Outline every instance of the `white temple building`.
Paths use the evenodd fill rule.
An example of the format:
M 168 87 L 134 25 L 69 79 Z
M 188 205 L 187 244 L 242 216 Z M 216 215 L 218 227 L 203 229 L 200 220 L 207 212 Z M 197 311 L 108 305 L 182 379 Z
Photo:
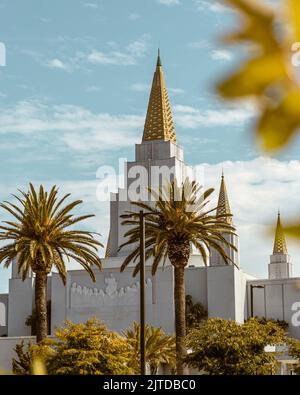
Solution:
M 58 274 L 53 272 L 48 279 L 48 299 L 51 304 L 51 334 L 68 319 L 74 322 L 83 322 L 94 316 L 104 321 L 111 330 L 121 331 L 139 320 L 139 277 L 132 278 L 132 266 L 121 273 L 120 268 L 124 258 L 130 251 L 129 247 L 119 253 L 118 248 L 124 241 L 124 235 L 127 229 L 121 225 L 121 216 L 126 210 L 133 209 L 127 193 L 137 178 L 136 168 L 146 168 L 148 176 L 147 183 L 152 187 L 163 182 L 157 174 L 163 167 L 171 170 L 171 176 L 181 182 L 187 177 L 193 177 L 192 169 L 184 163 L 183 149 L 178 145 L 160 57 L 156 65 L 142 141 L 135 146 L 135 159 L 125 165 L 125 187 L 112 197 L 110 207 L 110 234 L 102 271 L 96 271 L 96 283 L 92 282 L 88 274 L 83 270 L 68 270 L 67 283 L 65 287 Z M 288 253 L 279 213 L 273 252 L 270 258 L 268 279 L 258 279 L 240 270 L 238 231 L 225 236 L 237 247 L 238 251 L 228 248 L 228 254 L 235 264 L 227 265 L 216 251 L 212 250 L 206 267 L 197 251 L 193 251 L 186 272 L 186 293 L 192 296 L 194 302 L 201 302 L 208 311 L 208 316 L 235 320 L 241 324 L 252 315 L 272 319 L 286 320 L 289 325 L 289 335 L 300 340 L 300 278 L 293 278 L 291 258 Z M 8 336 L 0 341 L 0 370 L 3 351 L 13 347 L 8 345 L 9 338 L 31 336 L 31 328 L 24 324 L 34 308 L 34 276 L 29 277 L 23 282 L 17 270 L 17 263 L 13 262 L 8 294 L 0 294 L 0 336 Z M 173 292 L 174 278 L 172 265 L 167 265 L 164 269 L 160 268 L 155 276 L 151 276 L 151 260 L 146 265 L 146 301 L 147 322 L 154 326 L 160 326 L 169 333 L 174 333 L 174 301 Z M 219 196 L 219 212 L 232 215 L 225 218 L 234 226 L 234 215 L 231 211 L 224 175 L 222 175 Z

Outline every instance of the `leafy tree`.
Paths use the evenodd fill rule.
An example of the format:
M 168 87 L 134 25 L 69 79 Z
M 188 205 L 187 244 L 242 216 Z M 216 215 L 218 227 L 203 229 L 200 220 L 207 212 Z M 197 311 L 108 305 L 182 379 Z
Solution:
M 168 364 L 174 368 L 176 364 L 176 354 L 175 341 L 174 337 L 165 334 L 161 328 L 157 328 L 147 325 L 145 329 L 146 363 L 149 365 L 151 374 L 153 375 L 157 374 L 158 367 L 162 363 Z M 140 324 L 134 322 L 133 328 L 127 329 L 124 334 L 130 346 L 130 352 L 132 355 L 130 358 L 130 366 L 134 369 L 135 373 L 140 374 Z
M 84 231 L 68 230 L 69 227 L 93 216 L 87 215 L 76 217 L 72 214 L 72 210 L 83 202 L 78 200 L 64 206 L 63 204 L 70 194 L 65 195 L 61 200 L 57 198 L 58 190 L 55 185 L 48 194 L 41 185 L 37 193 L 31 183 L 27 193 L 21 191 L 21 197 L 15 196 L 21 206 L 6 201 L 0 205 L 3 209 L 14 217 L 14 222 L 4 220 L 4 225 L 0 226 L 0 240 L 10 242 L 0 248 L 0 261 L 7 269 L 13 260 L 18 259 L 18 269 L 24 281 L 30 270 L 35 274 L 35 296 L 37 341 L 40 342 L 47 337 L 47 301 L 46 297 L 47 277 L 53 267 L 57 269 L 65 285 L 67 273 L 64 258 L 73 259 L 81 265 L 90 275 L 95 282 L 95 276 L 92 270 L 92 265 L 101 268 L 101 261 L 97 254 L 97 247 L 101 245 L 90 232 Z
M 289 349 L 289 354 L 293 357 L 298 361 L 298 363 L 294 365 L 294 369 L 293 369 L 296 374 L 300 375 L 300 341 L 293 339 L 290 340 Z
M 195 303 L 194 305 L 191 295 L 186 295 L 186 325 L 188 329 L 193 327 L 201 323 L 201 321 L 207 319 L 208 314 L 207 311 L 204 306 L 200 303 Z
M 214 318 L 191 330 L 186 339 L 186 346 L 190 349 L 190 353 L 186 356 L 185 360 L 188 366 L 195 368 L 209 375 L 263 375 L 275 373 L 276 367 L 276 353 L 269 352 L 265 351 L 265 347 L 269 345 L 277 345 L 286 343 L 290 340 L 286 337 L 284 329 L 272 321 L 260 322 L 256 319 L 252 318 L 242 325 L 230 320 Z
M 37 359 L 45 363 L 48 375 L 113 375 L 134 374 L 133 370 L 129 366 L 130 347 L 126 339 L 115 333 L 108 330 L 101 322 L 96 319 L 92 319 L 82 324 L 75 324 L 70 321 L 66 322 L 66 327 L 58 329 L 55 334 L 56 340 L 51 341 L 47 339 L 42 343 L 35 345 L 29 344 L 24 352 L 24 343 L 22 343 L 15 348 L 19 359 L 13 361 L 13 370 L 15 374 L 27 375 L 33 373 L 34 364 Z
M 55 341 L 47 339 L 42 342 L 44 343 L 34 344 L 28 342 L 26 346 L 26 350 L 24 350 L 25 346 L 23 339 L 19 344 L 17 344 L 14 350 L 17 355 L 18 359 L 14 358 L 12 360 L 12 368 L 14 375 L 32 375 L 36 374 L 36 365 L 39 364 L 43 366 L 44 374 L 46 374 L 45 362 L 53 356 L 56 352 L 50 347 Z
M 174 268 L 175 327 L 176 337 L 177 369 L 177 374 L 183 374 L 182 358 L 186 352 L 182 341 L 186 334 L 185 311 L 185 268 L 189 262 L 192 244 L 198 249 L 206 265 L 209 248 L 214 247 L 228 263 L 230 259 L 223 249 L 222 245 L 230 245 L 222 235 L 234 230 L 225 220 L 226 214 L 216 217 L 213 213 L 215 209 L 210 210 L 206 209 L 209 197 L 212 193 L 213 189 L 202 192 L 198 184 L 187 179 L 180 187 L 175 180 L 165 188 L 159 191 L 150 190 L 155 202 L 154 206 L 141 202 L 132 202 L 133 206 L 145 210 L 148 214 L 145 219 L 146 251 L 146 259 L 153 259 L 152 266 L 152 274 L 155 274 L 160 263 L 169 259 Z M 140 266 L 139 260 L 140 254 L 139 242 L 140 237 L 139 214 L 135 211 L 130 211 L 121 216 L 125 220 L 121 223 L 131 227 L 124 236 L 129 239 L 119 249 L 132 244 L 134 249 L 125 259 L 121 267 L 122 272 L 131 261 L 137 263 L 134 272 L 134 276 L 138 273 Z

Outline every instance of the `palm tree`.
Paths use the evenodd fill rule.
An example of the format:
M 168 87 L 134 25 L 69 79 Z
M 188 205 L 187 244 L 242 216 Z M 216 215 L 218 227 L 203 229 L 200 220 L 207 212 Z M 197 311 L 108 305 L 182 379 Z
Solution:
M 20 191 L 21 197 L 13 195 L 19 202 L 20 206 L 7 202 L 0 204 L 3 209 L 14 217 L 14 222 L 4 220 L 4 225 L 0 227 L 0 240 L 9 241 L 9 243 L 0 248 L 0 263 L 3 263 L 5 268 L 9 267 L 13 260 L 17 259 L 18 265 L 18 270 L 24 281 L 30 270 L 35 274 L 35 294 L 37 343 L 47 338 L 47 277 L 53 267 L 56 268 L 64 284 L 66 283 L 67 270 L 65 265 L 64 258 L 76 260 L 88 273 L 94 282 L 95 276 L 92 270 L 93 265 L 101 270 L 101 262 L 97 254 L 97 247 L 102 246 L 94 237 L 92 233 L 85 231 L 67 230 L 71 226 L 94 215 L 75 216 L 70 212 L 83 201 L 78 200 L 64 206 L 63 205 L 69 194 L 58 200 L 58 189 L 54 185 L 48 194 L 41 185 L 37 192 L 31 183 L 27 193 Z
M 150 368 L 151 375 L 157 374 L 158 368 L 161 363 L 169 364 L 174 369 L 176 362 L 176 355 L 175 340 L 172 336 L 165 334 L 161 328 L 157 328 L 147 325 L 146 324 L 145 331 L 146 361 Z M 133 357 L 131 360 L 132 367 L 136 372 L 140 372 L 139 358 L 140 354 L 140 324 L 134 322 L 133 328 L 128 328 L 123 334 L 127 339 L 129 343 Z
M 145 231 L 146 236 L 145 245 L 146 259 L 153 258 L 152 273 L 154 275 L 161 261 L 165 264 L 168 257 L 174 268 L 175 331 L 176 335 L 177 374 L 184 374 L 182 359 L 185 353 L 183 341 L 186 334 L 185 311 L 185 269 L 189 260 L 192 245 L 199 251 L 206 265 L 210 248 L 216 248 L 227 264 L 231 260 L 222 247 L 226 245 L 236 248 L 227 242 L 223 235 L 234 230 L 225 220 L 228 214 L 217 216 L 213 214 L 217 208 L 208 210 L 206 207 L 209 202 L 208 198 L 212 194 L 213 189 L 202 192 L 201 187 L 195 182 L 191 182 L 187 179 L 182 185 L 178 186 L 176 180 L 172 182 L 166 187 L 158 191 L 150 190 L 155 200 L 154 206 L 143 202 L 133 202 L 132 204 L 138 208 L 146 210 Z M 129 239 L 119 247 L 120 249 L 128 245 L 133 245 L 134 249 L 125 259 L 121 267 L 122 272 L 130 262 L 137 262 L 134 272 L 134 276 L 139 272 L 139 265 L 140 250 L 138 245 L 140 236 L 139 219 L 139 214 L 131 210 L 121 216 L 124 220 L 121 224 L 132 226 L 124 235 Z

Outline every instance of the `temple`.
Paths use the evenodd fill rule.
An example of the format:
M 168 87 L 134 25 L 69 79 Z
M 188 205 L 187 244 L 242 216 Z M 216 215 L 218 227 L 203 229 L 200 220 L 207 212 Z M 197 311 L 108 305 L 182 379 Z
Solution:
M 92 283 L 88 274 L 83 270 L 69 270 L 65 287 L 58 274 L 54 272 L 48 277 L 48 300 L 51 307 L 50 332 L 51 334 L 68 319 L 74 322 L 83 322 L 94 316 L 104 321 L 108 327 L 119 332 L 132 325 L 133 321 L 139 321 L 139 279 L 132 277 L 132 265 L 120 274 L 120 267 L 125 256 L 130 253 L 130 248 L 119 250 L 120 245 L 125 241 L 124 233 L 129 229 L 122 225 L 120 216 L 127 210 L 133 208 L 130 202 L 136 199 L 147 200 L 148 187 L 155 188 L 174 178 L 180 183 L 188 177 L 193 179 L 193 170 L 185 163 L 183 149 L 178 143 L 161 60 L 159 53 L 154 74 L 145 123 L 141 141 L 135 145 L 135 160 L 125 163 L 125 173 L 124 187 L 111 196 L 110 211 L 110 229 L 102 271 L 96 271 L 96 283 Z M 226 187 L 225 177 L 222 173 L 220 185 L 217 215 L 227 215 L 222 219 L 233 226 L 232 232 L 223 236 L 236 248 L 226 248 L 233 264 L 227 265 L 217 251 L 211 250 L 207 262 L 203 262 L 198 251 L 193 251 L 186 272 L 186 293 L 192 296 L 194 302 L 202 303 L 208 312 L 208 316 L 235 320 L 241 324 L 252 315 L 272 319 L 286 320 L 289 324 L 289 334 L 300 340 L 300 315 L 298 310 L 300 299 L 299 278 L 292 277 L 292 268 L 279 213 L 273 252 L 270 259 L 268 279 L 258 279 L 242 270 L 240 262 L 238 230 L 235 225 L 234 214 L 231 209 L 229 194 Z M 14 347 L 21 337 L 31 336 L 31 328 L 25 324 L 27 319 L 32 313 L 34 306 L 34 286 L 35 278 L 31 275 L 23 281 L 17 271 L 17 262 L 13 262 L 9 285 L 9 294 L 0 294 L 0 335 L 7 337 L 0 341 L 0 368 L 5 368 Z M 165 268 L 160 268 L 155 276 L 151 275 L 151 259 L 146 262 L 146 300 L 147 322 L 152 325 L 161 327 L 168 333 L 174 333 L 174 300 L 173 291 L 174 279 L 173 268 L 168 262 Z

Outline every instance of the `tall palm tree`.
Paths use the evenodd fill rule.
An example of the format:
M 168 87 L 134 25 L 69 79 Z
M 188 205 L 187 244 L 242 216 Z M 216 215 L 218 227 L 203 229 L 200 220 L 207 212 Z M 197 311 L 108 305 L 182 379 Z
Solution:
M 217 216 L 213 214 L 217 208 L 207 210 L 208 198 L 212 194 L 213 189 L 202 192 L 201 187 L 195 182 L 191 182 L 187 179 L 182 185 L 178 185 L 176 180 L 172 182 L 166 187 L 158 191 L 150 190 L 155 201 L 154 205 L 141 202 L 133 202 L 134 206 L 147 212 L 145 223 L 145 249 L 146 259 L 153 258 L 152 273 L 155 274 L 160 263 L 165 263 L 168 257 L 174 268 L 175 331 L 176 335 L 177 374 L 183 374 L 184 370 L 182 361 L 185 351 L 183 344 L 183 339 L 186 334 L 185 311 L 185 268 L 189 261 L 192 245 L 199 251 L 206 265 L 210 248 L 215 248 L 221 255 L 227 264 L 231 260 L 224 250 L 224 245 L 228 245 L 235 249 L 224 237 L 224 233 L 228 233 L 234 230 L 225 220 L 228 214 Z M 131 245 L 135 246 L 133 250 L 125 259 L 121 267 L 122 272 L 130 262 L 137 262 L 134 272 L 134 276 L 138 273 L 140 265 L 139 261 L 140 251 L 138 244 L 140 236 L 139 214 L 133 211 L 129 211 L 122 215 L 123 220 L 122 224 L 131 226 L 124 236 L 128 238 L 119 248 Z
M 165 334 L 161 328 L 156 328 L 152 326 L 146 325 L 145 330 L 145 340 L 146 358 L 146 362 L 149 366 L 152 375 L 157 374 L 158 368 L 161 363 L 169 364 L 171 367 L 175 367 L 176 361 L 176 355 L 175 340 L 173 336 Z M 140 372 L 140 362 L 139 358 L 140 354 L 140 324 L 134 321 L 133 327 L 126 330 L 123 334 L 128 341 L 133 356 L 131 360 L 131 366 L 136 372 Z
M 63 204 L 70 194 L 66 195 L 58 201 L 58 189 L 54 185 L 48 194 L 41 185 L 37 192 L 31 183 L 27 193 L 20 191 L 21 197 L 13 195 L 19 201 L 20 207 L 10 202 L 1 203 L 0 206 L 14 217 L 14 222 L 4 220 L 4 225 L 0 227 L 0 240 L 9 241 L 9 243 L 0 248 L 0 261 L 6 269 L 16 258 L 18 265 L 18 270 L 24 281 L 30 270 L 35 274 L 35 289 L 36 323 L 37 342 L 40 342 L 47 337 L 47 277 L 53 267 L 57 269 L 64 284 L 66 283 L 67 271 L 64 260 L 65 256 L 68 261 L 72 259 L 79 263 L 89 274 L 94 282 L 95 276 L 92 270 L 93 265 L 101 270 L 101 261 L 97 254 L 97 247 L 102 246 L 94 237 L 92 233 L 85 231 L 67 230 L 71 226 L 94 215 L 75 216 L 70 212 L 83 201 L 78 200 L 64 206 Z

